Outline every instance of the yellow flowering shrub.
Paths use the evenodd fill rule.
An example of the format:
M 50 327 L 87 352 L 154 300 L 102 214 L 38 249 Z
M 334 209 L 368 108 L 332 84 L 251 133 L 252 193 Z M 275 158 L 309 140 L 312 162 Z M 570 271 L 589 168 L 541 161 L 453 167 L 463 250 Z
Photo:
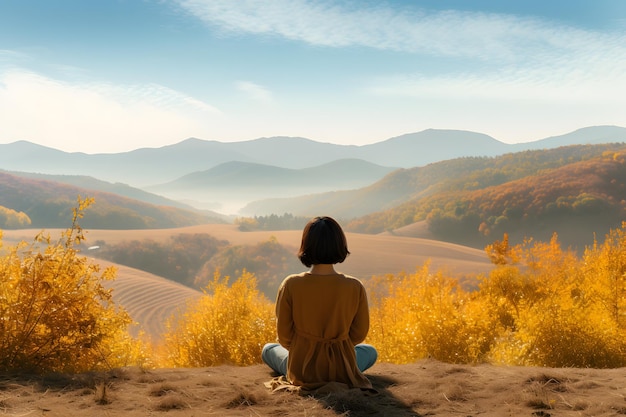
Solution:
M 134 350 L 128 348 L 122 356 L 116 348 L 121 340 L 125 340 L 128 347 L 137 345 L 127 335 L 126 329 L 131 320 L 125 311 L 116 307 L 111 298 L 111 291 L 102 286 L 104 281 L 114 279 L 116 270 L 108 268 L 101 272 L 99 265 L 88 262 L 86 257 L 80 256 L 75 245 L 84 240 L 82 229 L 77 223 L 83 212 L 94 200 L 78 198 L 78 207 L 73 210 L 72 227 L 63 232 L 58 242 L 54 242 L 41 232 L 30 246 L 24 242 L 12 247 L 3 248 L 0 258 L 0 371 L 24 370 L 34 372 L 62 371 L 73 372 L 113 367 L 136 360 L 129 356 Z
M 380 361 L 405 364 L 426 357 L 454 363 L 488 362 L 513 365 L 565 367 L 620 367 L 626 364 L 626 222 L 621 229 L 611 231 L 603 244 L 596 244 L 579 257 L 573 251 L 562 249 L 556 235 L 548 242 L 536 242 L 531 239 L 510 248 L 507 238 L 485 248 L 496 267 L 488 276 L 482 277 L 479 289 L 469 293 L 462 290 L 455 280 L 439 272 L 431 272 L 427 265 L 413 274 L 389 275 L 375 278 L 369 282 L 371 323 L 368 341 L 378 348 Z
M 426 357 L 454 363 L 471 363 L 480 361 L 489 349 L 496 324 L 493 319 L 484 312 L 479 300 L 462 290 L 454 279 L 447 277 L 441 272 L 431 273 L 428 264 L 413 274 L 402 274 L 397 277 L 391 275 L 373 280 L 369 287 L 371 302 L 370 312 L 371 318 L 371 327 L 367 341 L 378 348 L 380 361 L 396 363 L 408 363 Z
M 208 286 L 205 295 L 197 302 L 188 306 L 185 312 L 169 321 L 169 330 L 164 337 L 163 360 L 167 366 L 188 367 L 200 367 L 224 364 L 245 365 L 261 363 L 261 351 L 264 344 L 276 340 L 276 324 L 273 304 L 257 289 L 255 276 L 245 270 L 238 279 L 229 286 L 229 277 L 222 277 L 216 272 L 213 280 Z

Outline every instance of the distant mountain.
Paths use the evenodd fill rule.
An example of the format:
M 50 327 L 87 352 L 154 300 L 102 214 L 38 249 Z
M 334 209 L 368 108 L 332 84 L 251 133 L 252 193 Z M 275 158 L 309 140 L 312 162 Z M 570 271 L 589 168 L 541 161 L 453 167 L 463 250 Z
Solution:
M 62 228 L 69 227 L 72 219 L 72 208 L 76 207 L 78 197 L 93 197 L 95 202 L 85 213 L 80 226 L 92 229 L 136 229 L 181 227 L 209 223 L 221 223 L 222 219 L 201 213 L 196 210 L 186 210 L 173 207 L 159 206 L 114 194 L 48 180 L 23 177 L 0 171 L 0 208 L 10 209 L 18 213 L 24 213 L 31 221 L 30 228 Z M 0 228 L 5 226 L 0 224 Z
M 144 148 L 122 153 L 102 154 L 67 153 L 23 141 L 0 145 L 0 169 L 15 171 L 63 175 L 85 175 L 111 182 L 120 182 L 139 187 L 160 184 L 174 180 L 191 173 L 206 170 L 221 164 L 233 161 L 256 163 L 291 168 L 311 167 L 339 159 L 351 157 L 348 146 L 319 143 L 307 139 L 297 138 L 275 137 L 242 142 L 226 143 L 190 138 L 179 143 L 158 148 Z
M 363 193 L 360 188 L 380 179 L 382 166 L 409 169 L 456 158 L 491 157 L 530 149 L 549 149 L 563 145 L 626 142 L 626 128 L 611 126 L 597 126 L 582 129 L 568 134 L 528 143 L 509 145 L 483 134 L 465 131 L 432 129 L 391 138 L 374 144 L 359 146 L 322 143 L 303 138 L 291 137 L 275 137 L 228 143 L 191 138 L 176 144 L 157 148 L 144 148 L 118 154 L 100 154 L 68 153 L 22 141 L 0 145 L 0 168 L 5 170 L 53 175 L 86 176 L 113 183 L 119 183 L 161 194 L 197 209 L 218 211 L 227 214 L 236 214 L 241 207 L 258 199 L 294 197 L 353 188 L 355 194 Z M 360 160 L 362 164 L 373 164 L 367 169 L 355 168 L 359 175 L 350 172 L 338 173 L 331 165 L 321 172 L 315 168 L 343 160 Z M 393 194 L 393 188 L 382 191 L 383 197 L 389 194 L 389 198 L 376 204 L 392 204 L 405 196 Z M 370 204 L 352 208 L 356 211 L 372 209 Z M 323 203 L 318 196 L 313 200 L 315 204 Z M 251 205 L 246 213 L 257 210 Z M 347 162 L 340 162 L 344 168 Z
M 626 143 L 626 128 L 614 126 L 597 126 L 593 127 L 582 128 L 567 134 L 555 136 L 532 142 L 511 145 L 510 153 L 524 150 L 531 150 L 548 149 L 576 144 L 586 145 L 591 144 L 618 143 Z
M 509 152 L 574 144 L 599 143 L 596 141 L 626 142 L 626 128 L 610 126 L 599 126 L 586 128 L 558 137 L 523 144 L 509 145 L 483 134 L 465 131 L 432 129 L 391 138 L 374 144 L 358 146 L 323 143 L 296 137 L 275 137 L 228 143 L 191 138 L 176 144 L 157 148 L 144 148 L 122 153 L 100 154 L 68 153 L 23 141 L 0 145 L 0 169 L 35 173 L 89 176 L 111 182 L 120 182 L 137 187 L 161 184 L 175 180 L 185 175 L 208 170 L 221 164 L 234 161 L 245 162 L 295 169 L 314 167 L 340 159 L 359 159 L 381 166 L 411 168 L 458 157 L 494 156 Z
M 473 132 L 454 130 L 443 130 L 429 129 L 422 132 L 407 134 L 369 145 L 364 145 L 355 150 L 355 157 L 387 166 L 397 166 L 407 168 L 422 166 L 434 162 L 462 157 L 483 156 L 496 156 L 511 151 L 511 146 L 486 135 Z M 626 141 L 626 128 L 623 135 Z
M 255 199 L 318 193 L 329 190 L 343 190 L 360 188 L 375 182 L 396 168 L 380 166 L 357 159 L 344 159 L 309 168 L 295 169 L 237 161 L 225 163 L 205 171 L 192 173 L 171 182 L 155 186 L 146 187 L 146 190 L 180 200 L 215 200 L 216 205 L 219 201 L 240 201 L 240 205 Z
M 248 156 L 237 152 L 227 144 L 213 141 L 204 141 L 197 139 L 189 139 L 179 143 L 159 148 L 143 148 L 128 152 L 108 154 L 67 153 L 50 148 L 23 141 L 0 145 L 0 169 L 14 171 L 61 175 L 78 175 L 89 176 L 111 182 L 120 182 L 133 186 L 153 184 L 169 181 L 191 172 L 207 169 L 218 164 L 234 160 L 247 160 Z

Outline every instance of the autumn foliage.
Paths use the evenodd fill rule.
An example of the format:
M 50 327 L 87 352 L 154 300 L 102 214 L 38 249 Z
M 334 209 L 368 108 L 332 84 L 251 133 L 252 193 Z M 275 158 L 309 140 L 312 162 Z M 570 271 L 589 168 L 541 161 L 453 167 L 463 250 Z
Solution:
M 485 251 L 496 267 L 487 275 L 478 277 L 480 283 L 477 289 L 467 290 L 443 271 L 433 271 L 428 263 L 419 267 L 412 273 L 392 274 L 364 279 L 369 293 L 371 326 L 367 341 L 378 348 L 380 362 L 409 363 L 426 357 L 453 363 L 489 363 L 528 366 L 608 368 L 626 366 L 626 222 L 579 254 L 562 247 L 556 234 L 547 242 L 528 239 L 521 244 L 511 245 L 507 235 L 487 246 Z M 80 200 L 71 226 L 56 243 L 41 233 L 30 246 L 24 243 L 3 249 L 0 261 L 0 371 L 59 371 L 74 372 L 128 365 L 194 367 L 224 364 L 247 365 L 260 363 L 262 345 L 276 340 L 274 305 L 258 288 L 255 275 L 243 269 L 233 281 L 216 269 L 203 297 L 183 309 L 170 320 L 168 330 L 153 348 L 129 336 L 126 330 L 131 321 L 125 311 L 115 305 L 103 282 L 114 278 L 115 269 L 103 270 L 81 257 L 76 247 L 84 238 L 77 221 L 92 200 Z
M 16 211 L 14 210 L 0 205 L 0 226 L 8 229 L 17 228 L 22 228 L 27 227 L 31 225 L 31 219 L 25 213 Z
M 162 362 L 167 366 L 190 367 L 212 366 L 221 364 L 250 365 L 260 362 L 261 350 L 264 344 L 275 339 L 275 322 L 273 305 L 257 290 L 255 276 L 245 271 L 240 277 L 229 286 L 229 276 L 223 277 L 217 271 L 208 287 L 205 296 L 172 319 L 169 325 L 170 330 L 164 335 L 164 350 Z
M 40 233 L 30 246 L 23 242 L 13 247 L 3 248 L 0 264 L 0 371 L 26 370 L 35 372 L 62 371 L 74 372 L 134 364 L 147 360 L 140 343 L 129 336 L 126 330 L 131 321 L 126 312 L 113 304 L 110 291 L 103 286 L 104 281 L 114 279 L 115 269 L 100 270 L 100 266 L 88 262 L 74 247 L 85 239 L 77 221 L 92 201 L 79 199 L 78 207 L 73 211 L 72 227 L 64 232 L 58 242 L 53 242 L 49 236 Z
M 385 188 L 402 187 L 404 195 L 410 198 L 390 209 L 382 210 L 357 218 L 346 225 L 346 230 L 357 232 L 374 233 L 397 229 L 423 220 L 435 239 L 481 248 L 506 232 L 517 243 L 528 237 L 549 241 L 553 231 L 558 231 L 561 241 L 571 244 L 590 244 L 594 233 L 606 233 L 609 229 L 618 227 L 626 214 L 626 197 L 624 193 L 626 181 L 626 146 L 614 143 L 601 145 L 577 145 L 545 150 L 518 152 L 491 158 L 461 158 L 396 172 L 386 178 Z
M 445 277 L 441 272 L 431 272 L 427 265 L 413 274 L 378 278 L 370 283 L 373 327 L 368 341 L 379 347 L 381 361 L 404 363 L 427 357 L 453 363 L 473 363 L 486 362 L 512 365 L 566 367 L 620 367 L 626 364 L 626 252 L 626 222 L 621 229 L 611 231 L 603 244 L 594 244 L 580 258 L 572 251 L 562 249 L 555 234 L 549 243 L 529 240 L 522 244 L 510 247 L 506 238 L 487 247 L 487 252 L 498 267 L 483 279 L 478 291 L 464 292 L 453 279 Z
M 273 235 L 266 241 L 251 245 L 233 245 L 225 240 L 219 240 L 205 233 L 183 234 L 171 236 L 161 243 L 150 239 L 124 241 L 111 245 L 101 241 L 96 242 L 99 247 L 98 256 L 116 263 L 149 272 L 180 283 L 195 289 L 203 290 L 213 281 L 215 270 L 231 277 L 239 277 L 245 270 L 255 275 L 258 287 L 271 300 L 275 295 L 282 279 L 301 264 L 295 255 L 296 249 L 281 244 Z
M 413 273 L 381 276 L 366 281 L 370 300 L 371 327 L 367 342 L 377 346 L 381 362 L 408 363 L 427 357 L 447 362 L 464 364 L 489 363 L 528 366 L 620 368 L 626 364 L 626 222 L 621 229 L 611 231 L 604 243 L 587 248 L 582 256 L 562 248 L 556 235 L 548 242 L 529 240 L 511 247 L 506 236 L 485 248 L 496 267 L 489 275 L 481 277 L 478 290 L 464 290 L 455 279 L 440 271 L 432 271 L 428 263 Z M 245 273 L 229 287 L 225 279 L 216 276 L 205 298 L 179 318 L 166 338 L 171 366 L 206 366 L 224 363 L 244 365 L 260 362 L 259 352 L 263 344 L 275 339 L 272 304 L 257 292 L 254 276 Z

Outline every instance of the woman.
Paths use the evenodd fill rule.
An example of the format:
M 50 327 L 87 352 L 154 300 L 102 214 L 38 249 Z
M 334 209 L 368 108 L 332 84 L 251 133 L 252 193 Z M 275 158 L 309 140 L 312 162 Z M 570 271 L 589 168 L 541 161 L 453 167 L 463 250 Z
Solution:
M 304 227 L 298 258 L 306 267 L 310 267 L 310 271 L 288 276 L 282 283 L 278 291 L 276 306 L 278 343 L 265 344 L 262 353 L 262 360 L 277 373 L 286 377 L 288 383 L 308 389 L 317 389 L 331 382 L 343 383 L 352 388 L 371 388 L 371 382 L 361 373 L 374 364 L 377 358 L 377 352 L 373 346 L 362 344 L 369 330 L 369 313 L 366 292 L 361 282 L 355 278 L 335 271 L 334 264 L 343 262 L 349 253 L 345 235 L 338 223 L 330 217 L 315 217 Z

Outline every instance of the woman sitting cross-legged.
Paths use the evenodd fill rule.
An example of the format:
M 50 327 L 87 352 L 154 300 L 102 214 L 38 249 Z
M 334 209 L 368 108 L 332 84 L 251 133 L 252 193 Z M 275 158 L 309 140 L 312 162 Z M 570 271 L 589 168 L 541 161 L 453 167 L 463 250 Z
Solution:
M 365 288 L 358 279 L 335 271 L 334 265 L 343 262 L 349 253 L 345 234 L 337 222 L 329 217 L 315 217 L 304 227 L 298 258 L 306 267 L 310 267 L 310 271 L 291 275 L 285 278 L 278 291 L 276 306 L 278 343 L 268 343 L 263 347 L 262 360 L 277 373 L 283 376 L 284 383 L 306 389 L 318 389 L 330 383 L 341 383 L 350 388 L 372 389 L 371 383 L 362 372 L 371 367 L 377 359 L 377 352 L 374 346 L 363 344 L 369 329 L 369 311 Z

